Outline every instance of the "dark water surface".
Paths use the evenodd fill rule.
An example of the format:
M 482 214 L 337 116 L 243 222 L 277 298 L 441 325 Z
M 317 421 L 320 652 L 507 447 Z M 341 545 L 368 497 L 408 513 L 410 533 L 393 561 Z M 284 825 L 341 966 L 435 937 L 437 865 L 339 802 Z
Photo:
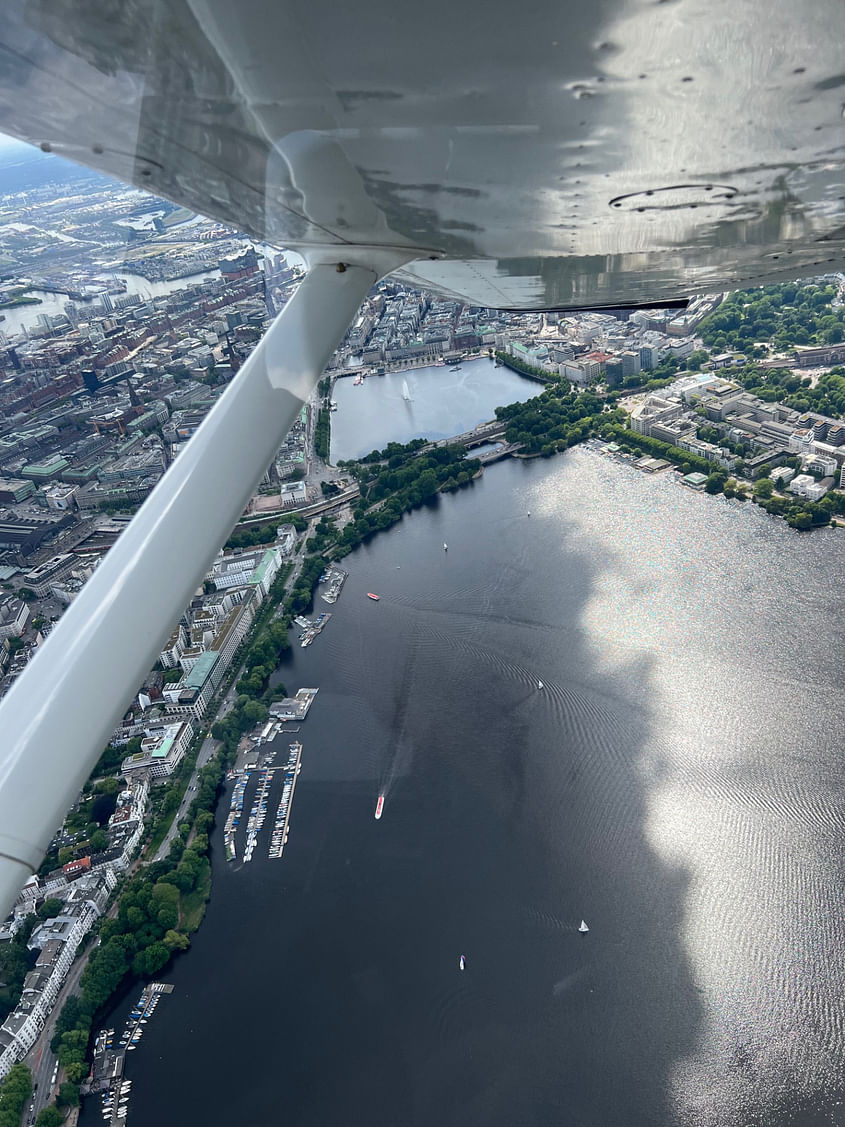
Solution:
M 328 629 L 282 671 L 289 691 L 312 684 L 321 690 L 299 736 L 304 750 L 284 859 L 266 859 L 274 802 L 251 864 L 225 864 L 220 816 L 214 834 L 214 889 L 206 918 L 189 952 L 162 976 L 173 984 L 128 1063 L 131 1127 L 164 1125 L 457 1125 L 633 1127 L 840 1123 L 843 1037 L 843 798 L 841 670 L 845 659 L 840 600 L 845 531 L 799 536 L 756 510 L 690 493 L 665 476 L 650 478 L 585 449 L 548 461 L 497 464 L 473 486 L 415 514 L 348 558 L 349 577 Z M 382 821 L 372 817 L 379 792 L 387 795 Z M 83 1122 L 102 1122 L 92 1103 Z

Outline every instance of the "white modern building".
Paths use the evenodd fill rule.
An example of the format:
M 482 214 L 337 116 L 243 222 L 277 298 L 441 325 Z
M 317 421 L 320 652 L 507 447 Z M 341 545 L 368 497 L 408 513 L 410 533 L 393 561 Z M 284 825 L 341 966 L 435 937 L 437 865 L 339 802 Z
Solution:
M 832 486 L 833 478 L 826 478 L 820 481 L 808 474 L 798 474 L 789 482 L 788 491 L 808 501 L 817 501 L 827 493 Z
M 181 761 L 193 735 L 193 726 L 187 721 L 172 723 L 157 729 L 148 729 L 146 738 L 142 740 L 140 751 L 124 760 L 121 766 L 121 772 L 127 779 L 140 778 L 157 778 L 169 776 Z

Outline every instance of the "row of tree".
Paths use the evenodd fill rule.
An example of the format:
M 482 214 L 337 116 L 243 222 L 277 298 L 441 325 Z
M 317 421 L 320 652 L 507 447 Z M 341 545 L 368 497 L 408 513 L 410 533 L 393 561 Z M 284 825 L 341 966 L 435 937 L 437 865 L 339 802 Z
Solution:
M 404 444 L 392 441 L 382 450 L 375 449 L 358 460 L 338 461 L 337 466 L 350 470 L 356 477 L 360 477 L 360 468 L 362 464 L 375 463 L 387 461 L 397 458 L 401 462 L 414 453 L 429 445 L 428 439 L 420 438 L 415 438 Z
M 236 527 L 226 543 L 225 548 L 229 550 L 248 548 L 271 543 L 276 539 L 279 522 L 278 517 L 269 522 L 252 524 L 248 526 Z M 293 525 L 297 532 L 303 532 L 307 526 L 307 520 L 295 512 L 284 516 L 284 521 Z
M 12 1066 L 6 1078 L 0 1086 L 0 1127 L 20 1127 L 21 1117 L 33 1090 L 29 1068 L 19 1063 Z
M 701 457 L 650 436 L 639 434 L 615 422 L 601 424 L 600 433 L 603 438 L 618 443 L 623 449 L 636 450 L 653 457 L 667 460 L 680 467 L 683 473 L 698 472 L 709 474 L 713 468 L 713 464 Z
M 250 644 L 245 657 L 243 671 L 236 688 L 240 694 L 256 699 L 263 695 L 270 675 L 275 669 L 284 654 L 291 649 L 288 634 L 288 622 L 284 619 L 270 622 L 259 631 Z
M 198 919 L 189 926 L 183 921 L 183 899 L 200 894 L 207 898 L 210 881 L 209 837 L 214 821 L 214 811 L 228 761 L 223 754 L 209 763 L 198 772 L 197 793 L 172 844 L 167 858 L 138 870 L 120 890 L 116 915 L 102 917 L 98 923 L 99 945 L 92 953 L 80 980 L 80 995 L 68 998 L 57 1020 L 51 1045 L 72 1084 L 78 1084 L 88 1072 L 87 1052 L 95 1017 L 106 1008 L 129 975 L 148 979 L 160 972 L 175 952 L 184 950 L 190 945 L 189 932 L 197 927 Z
M 330 441 L 330 410 L 322 406 L 318 412 L 317 420 L 315 426 L 314 437 L 315 453 L 324 461 L 328 461 L 329 457 Z
M 551 373 L 542 368 L 530 364 L 504 351 L 496 351 L 495 356 L 503 365 L 529 378 L 544 383 L 561 378 L 557 373 Z

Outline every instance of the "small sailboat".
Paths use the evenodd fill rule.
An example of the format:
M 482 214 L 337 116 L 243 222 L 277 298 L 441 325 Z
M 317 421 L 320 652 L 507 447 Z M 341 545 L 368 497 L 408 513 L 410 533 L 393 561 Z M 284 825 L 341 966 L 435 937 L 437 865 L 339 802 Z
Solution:
M 444 542 L 443 545 L 443 549 L 444 551 L 448 551 L 448 546 L 446 542 Z
M 403 399 L 407 402 L 411 402 L 411 397 L 409 387 L 407 380 L 403 380 L 402 391 L 402 395 Z
M 376 821 L 381 819 L 385 799 L 385 795 L 380 795 L 378 799 L 374 817 Z
M 543 690 L 544 688 L 544 684 L 542 680 L 538 680 L 538 690 Z
M 465 957 L 462 953 L 459 959 L 459 970 L 464 971 L 466 963 Z
M 527 514 L 526 514 L 529 518 L 531 515 L 531 514 L 530 510 L 527 510 Z
M 590 929 L 586 923 L 582 918 L 578 931 L 582 934 L 586 934 Z

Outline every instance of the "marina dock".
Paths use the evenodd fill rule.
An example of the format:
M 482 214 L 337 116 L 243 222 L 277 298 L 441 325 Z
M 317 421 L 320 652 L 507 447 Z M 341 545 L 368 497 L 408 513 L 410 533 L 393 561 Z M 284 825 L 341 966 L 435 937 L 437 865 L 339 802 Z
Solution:
M 332 604 L 336 602 L 341 592 L 344 583 L 348 575 L 346 571 L 335 564 L 329 567 L 324 575 L 320 577 L 320 581 L 328 583 L 328 587 L 326 591 L 322 593 L 320 597 L 327 603 Z
M 244 863 L 251 861 L 259 833 L 263 827 L 266 814 L 268 797 L 272 779 L 272 772 L 270 766 L 266 766 L 259 772 L 259 784 L 247 823 L 247 835 L 244 856 Z
M 102 1094 L 102 1118 L 111 1127 L 123 1127 L 127 1119 L 132 1081 L 123 1078 L 127 1052 L 135 1049 L 141 1041 L 145 1026 L 154 1013 L 162 995 L 171 993 L 174 988 L 172 984 L 154 982 L 145 987 L 131 1012 L 117 1046 L 114 1046 L 115 1029 L 102 1029 L 95 1040 L 93 1071 L 90 1092 Z
M 318 636 L 323 630 L 332 616 L 330 612 L 321 612 L 318 617 L 310 621 L 299 616 L 295 621 L 297 625 L 303 626 L 303 623 L 308 624 L 303 627 L 303 632 L 299 638 L 301 647 L 305 648 L 313 642 L 314 638 Z
M 270 848 L 267 855 L 272 859 L 281 858 L 288 837 L 290 816 L 297 777 L 301 769 L 301 758 L 302 746 L 298 741 L 290 744 L 288 761 L 284 768 L 284 779 L 282 796 L 276 813 Z
M 297 740 L 288 744 L 287 758 L 283 765 L 276 765 L 276 759 L 280 749 L 276 743 L 278 735 L 299 732 L 300 724 L 283 730 L 286 721 L 300 721 L 305 719 L 319 691 L 317 687 L 302 687 L 293 697 L 274 702 L 270 707 L 270 719 L 242 745 L 235 768 L 226 778 L 234 783 L 224 829 L 224 846 L 227 861 L 236 861 L 238 857 L 237 835 L 243 819 L 247 788 L 256 771 L 259 783 L 251 800 L 245 828 L 246 836 L 243 847 L 243 863 L 251 861 L 266 818 L 274 776 L 279 771 L 282 775 L 282 794 L 276 809 L 268 854 L 269 858 L 281 858 L 288 837 L 291 809 L 296 782 L 301 766 L 302 745 Z
M 269 858 L 281 858 L 288 837 L 290 816 L 297 777 L 301 768 L 302 745 L 298 741 L 289 744 L 287 760 L 283 766 L 274 766 L 276 751 L 264 756 L 263 764 L 258 773 L 258 786 L 250 808 L 247 823 L 243 859 L 244 863 L 251 861 L 266 818 L 270 792 L 275 773 L 283 773 L 282 793 L 275 815 L 268 854 Z M 249 770 L 235 782 L 224 832 L 224 841 L 227 861 L 237 860 L 236 837 L 242 816 L 246 789 L 254 772 Z

